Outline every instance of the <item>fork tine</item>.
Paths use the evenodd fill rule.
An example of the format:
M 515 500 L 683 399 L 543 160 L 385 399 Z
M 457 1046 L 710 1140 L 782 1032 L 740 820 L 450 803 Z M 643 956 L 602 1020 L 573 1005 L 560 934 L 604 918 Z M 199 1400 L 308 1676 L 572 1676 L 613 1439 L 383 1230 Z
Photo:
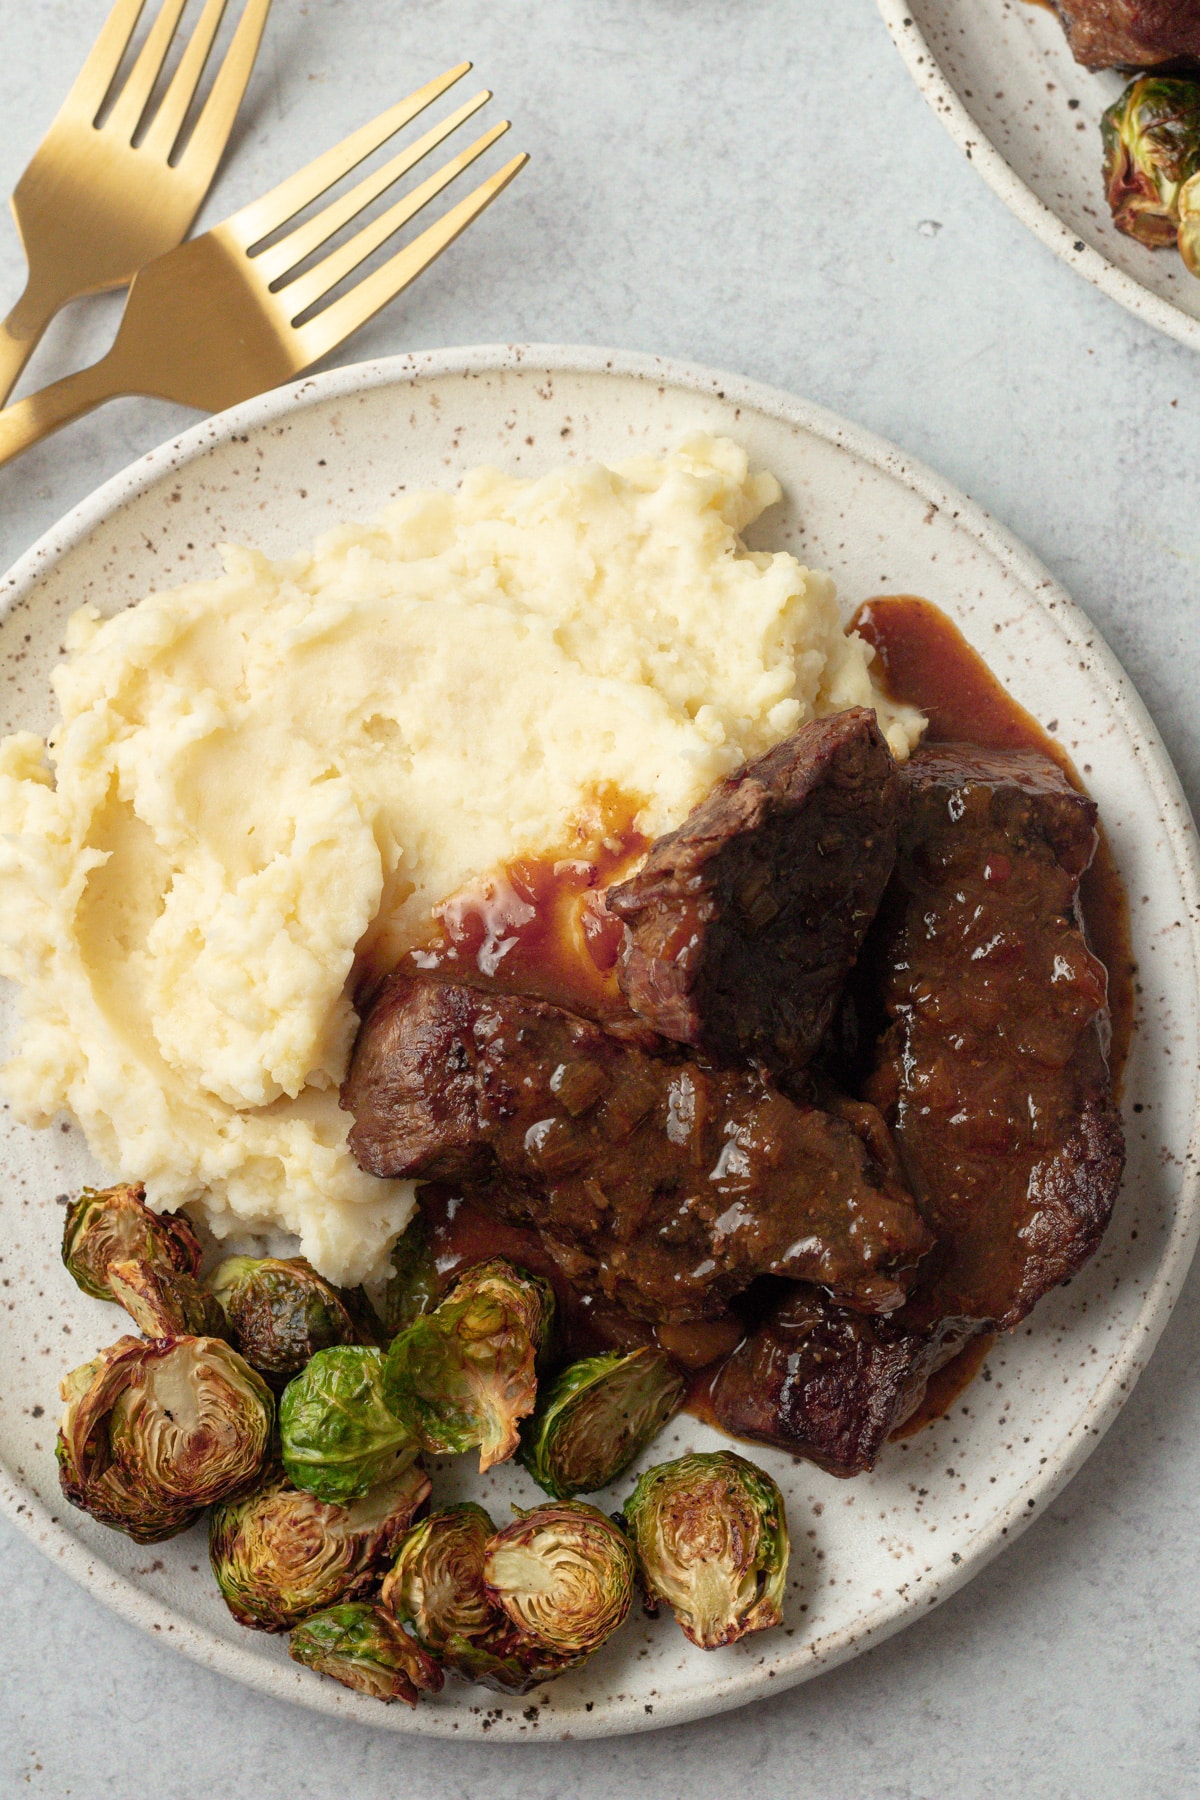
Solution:
M 510 183 L 530 159 L 522 152 L 409 244 L 316 317 L 293 333 L 303 360 L 297 366 L 298 370 L 320 360 L 416 279 Z
M 162 0 L 159 12 L 133 67 L 116 100 L 105 126 L 117 136 L 131 142 L 147 105 L 174 37 L 186 0 Z
M 426 156 L 487 102 L 493 95 L 485 88 L 402 153 L 388 162 L 278 243 L 254 258 L 256 273 L 271 285 L 297 266 Z
M 174 75 L 143 141 L 143 147 L 149 154 L 168 159 L 198 86 L 226 7 L 226 0 L 208 0 L 193 31 Z
M 500 122 L 389 209 L 363 227 L 351 240 L 328 255 L 317 266 L 288 285 L 282 297 L 293 321 L 331 290 L 402 227 L 510 128 L 510 121 Z
M 271 0 L 249 0 L 204 107 L 177 166 L 207 186 L 224 149 L 255 63 Z
M 472 64 L 465 62 L 454 67 L 355 132 L 254 203 L 249 204 L 223 222 L 223 230 L 246 250 L 279 228 L 372 153 L 470 70 Z
M 63 109 L 86 111 L 91 122 L 99 110 L 116 74 L 142 12 L 146 0 L 116 0 L 64 103 Z

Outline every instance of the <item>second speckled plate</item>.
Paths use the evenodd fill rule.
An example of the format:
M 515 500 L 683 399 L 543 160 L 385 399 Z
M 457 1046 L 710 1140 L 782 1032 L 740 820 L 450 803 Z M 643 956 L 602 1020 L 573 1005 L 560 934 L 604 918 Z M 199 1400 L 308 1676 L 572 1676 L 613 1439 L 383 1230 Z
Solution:
M 923 96 L 977 170 L 1014 213 L 1051 249 L 1129 311 L 1182 342 L 1200 349 L 1200 280 L 1189 274 L 1175 250 L 1150 250 L 1115 229 L 1105 200 L 1099 125 L 1102 112 L 1120 94 L 1128 78 L 1112 71 L 1089 72 L 1074 61 L 1057 17 L 1048 5 L 1010 0 L 876 0 L 889 30 Z
M 405 485 L 450 483 L 481 461 L 531 473 L 570 459 L 662 452 L 696 429 L 729 433 L 782 479 L 785 500 L 755 528 L 755 541 L 835 572 L 846 609 L 880 591 L 923 593 L 950 613 L 1017 698 L 1059 735 L 1096 794 L 1132 899 L 1141 1011 L 1127 1075 L 1130 1170 L 1111 1230 L 1095 1262 L 991 1354 L 987 1370 L 941 1422 L 887 1451 L 873 1475 L 842 1483 L 782 1454 L 755 1452 L 785 1488 L 795 1551 L 784 1627 L 708 1655 L 689 1646 L 670 1617 L 637 1618 L 585 1667 L 518 1703 L 455 1682 L 415 1710 L 383 1707 L 289 1662 L 284 1641 L 240 1629 L 226 1611 L 209 1573 L 202 1529 L 145 1550 L 63 1505 L 52 1454 L 59 1376 L 117 1335 L 112 1311 L 74 1291 L 57 1258 L 62 1215 L 53 1198 L 98 1176 L 74 1128 L 29 1132 L 5 1117 L 0 1135 L 0 1504 L 52 1559 L 123 1616 L 207 1665 L 274 1696 L 399 1732 L 518 1741 L 646 1730 L 718 1711 L 803 1680 L 925 1614 L 1028 1525 L 1086 1457 L 1129 1393 L 1175 1301 L 1197 1232 L 1200 872 L 1186 804 L 1156 732 L 1122 671 L 1081 614 L 1027 553 L 968 501 L 879 441 L 796 399 L 729 377 L 641 356 L 544 348 L 450 351 L 346 368 L 265 396 L 199 427 L 133 466 L 68 516 L 0 584 L 4 731 L 50 725 L 49 671 L 59 656 L 65 616 L 85 600 L 111 613 L 152 588 L 216 573 L 218 543 L 233 538 L 281 555 L 346 517 L 367 517 Z M 509 1464 L 480 1479 L 465 1457 L 433 1471 L 439 1499 L 471 1494 L 504 1518 L 510 1500 L 533 1503 L 529 1478 Z M 683 1414 L 644 1461 L 725 1442 Z M 598 1503 L 614 1508 L 630 1489 L 628 1477 Z

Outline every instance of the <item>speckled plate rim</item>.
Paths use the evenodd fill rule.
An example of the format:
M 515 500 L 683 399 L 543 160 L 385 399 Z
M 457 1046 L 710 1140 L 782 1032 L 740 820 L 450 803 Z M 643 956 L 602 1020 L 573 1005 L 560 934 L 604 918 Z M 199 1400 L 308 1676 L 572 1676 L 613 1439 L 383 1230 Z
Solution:
M 943 70 L 928 41 L 904 0 L 875 0 L 885 24 L 920 93 L 964 155 L 991 188 L 1025 226 L 1067 264 L 1136 317 L 1191 348 L 1200 350 L 1200 322 L 1140 283 L 1083 240 L 1021 180 L 978 123 Z
M 0 579 L 0 615 L 30 591 L 54 563 L 108 517 L 164 476 L 201 459 L 213 445 L 304 407 L 377 387 L 528 368 L 558 374 L 595 374 L 680 388 L 753 409 L 811 434 L 902 483 L 955 521 L 1024 588 L 1078 653 L 1120 717 L 1155 795 L 1177 867 L 1194 960 L 1200 966 L 1200 849 L 1177 775 L 1149 714 L 1117 660 L 1083 613 L 1030 553 L 975 503 L 885 441 L 821 408 L 740 376 L 655 356 L 587 347 L 501 344 L 409 354 L 343 367 L 268 393 L 199 424 L 136 461 L 76 506 Z M 918 1593 L 887 1601 L 835 1636 L 817 1653 L 803 1646 L 781 1656 L 771 1670 L 748 1667 L 724 1675 L 717 1665 L 706 1689 L 678 1698 L 662 1696 L 651 1716 L 635 1694 L 573 1719 L 561 1736 L 591 1738 L 654 1730 L 719 1713 L 797 1684 L 881 1641 L 957 1590 L 1021 1533 L 1082 1465 L 1129 1396 L 1176 1302 L 1200 1235 L 1200 1076 L 1198 1071 L 1194 1125 L 1170 1234 L 1144 1301 L 1117 1355 L 1060 1443 L 1058 1454 L 972 1535 L 959 1563 L 932 1570 Z M 383 1708 L 292 1665 L 271 1663 L 209 1635 L 175 1610 L 120 1577 L 98 1583 L 90 1550 L 6 1469 L 13 1491 L 0 1484 L 0 1509 L 58 1566 L 125 1621 L 151 1633 L 205 1667 L 278 1699 L 397 1732 L 446 1738 L 462 1736 L 452 1716 L 434 1709 Z M 501 1726 L 492 1733 L 492 1742 L 528 1741 Z

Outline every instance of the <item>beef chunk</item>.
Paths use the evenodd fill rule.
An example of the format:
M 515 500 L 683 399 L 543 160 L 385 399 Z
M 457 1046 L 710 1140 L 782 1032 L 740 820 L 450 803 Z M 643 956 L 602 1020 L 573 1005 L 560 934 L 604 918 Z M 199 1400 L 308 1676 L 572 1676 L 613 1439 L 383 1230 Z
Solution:
M 1051 1288 L 1079 1269 L 1094 1252 L 1110 1217 L 1123 1168 L 1123 1136 L 1104 1057 L 1107 1043 L 1106 970 L 1088 950 L 1076 911 L 1077 884 L 1094 851 L 1096 810 L 1049 759 L 1033 751 L 988 751 L 959 744 L 919 749 L 907 767 L 909 802 L 893 882 L 867 955 L 880 974 L 887 1025 L 866 1092 L 890 1124 L 920 1209 L 940 1243 L 904 1316 L 918 1330 L 950 1317 L 1010 1328 Z
M 1200 63 L 1200 0 L 1055 0 L 1075 58 L 1087 68 L 1149 69 L 1166 64 Z
M 886 883 L 894 859 L 899 801 L 898 771 L 870 710 L 855 708 L 814 722 L 719 784 L 678 830 L 656 841 L 637 875 L 608 891 L 607 906 L 628 926 L 617 977 L 630 1006 L 663 1035 L 728 1065 L 757 1059 L 776 1072 L 806 1064 L 823 1034 Z
M 902 1304 L 916 1264 L 932 1242 L 897 1174 L 886 1134 L 872 1110 L 848 1103 L 838 1112 L 792 1102 L 751 1071 L 718 1072 L 675 1057 L 655 1056 L 547 1003 L 393 975 L 363 1022 L 341 1102 L 356 1115 L 349 1141 L 360 1166 L 374 1174 L 461 1182 L 472 1198 L 514 1224 L 533 1225 L 570 1280 L 643 1319 L 670 1324 L 721 1316 L 728 1300 L 764 1272 L 818 1282 L 851 1307 L 884 1311 Z
M 891 1431 L 921 1402 L 930 1373 L 958 1347 L 944 1348 L 939 1332 L 915 1333 L 889 1317 L 872 1317 L 834 1305 L 814 1290 L 796 1287 L 721 1367 L 710 1392 L 717 1424 L 735 1436 L 791 1450 L 837 1476 L 851 1476 L 872 1468 Z
M 837 1475 L 870 1469 L 887 1438 L 920 1402 L 928 1378 L 978 1330 L 1016 1324 L 1044 1293 L 1078 1269 L 1093 1252 L 1109 1218 L 1123 1167 L 1123 1138 L 1104 1062 L 1106 973 L 1087 950 L 1076 914 L 1077 884 L 1094 851 L 1096 810 L 1044 756 L 955 745 L 922 748 L 907 765 L 908 806 L 894 878 L 862 956 L 863 1016 L 882 998 L 885 1026 L 867 1089 L 890 1123 L 920 1207 L 939 1240 L 904 1307 L 887 1318 L 868 1318 L 799 1288 L 742 1343 L 713 1385 L 714 1416 L 726 1430 L 802 1454 Z

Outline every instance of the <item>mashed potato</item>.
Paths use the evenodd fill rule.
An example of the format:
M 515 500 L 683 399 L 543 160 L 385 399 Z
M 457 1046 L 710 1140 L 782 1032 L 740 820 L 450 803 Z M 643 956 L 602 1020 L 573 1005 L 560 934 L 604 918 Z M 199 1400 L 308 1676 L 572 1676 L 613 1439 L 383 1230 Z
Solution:
M 154 1205 L 201 1202 L 216 1233 L 288 1230 L 326 1276 L 349 1283 L 376 1273 L 413 1207 L 411 1184 L 370 1179 L 353 1165 L 337 1096 L 357 1022 L 345 988 L 358 942 L 384 907 L 396 949 L 426 936 L 433 904 L 516 854 L 558 849 L 603 789 L 632 800 L 647 835 L 676 826 L 716 779 L 811 717 L 855 703 L 874 704 L 895 753 L 905 756 L 922 722 L 874 689 L 867 646 L 842 631 L 831 581 L 784 554 L 748 554 L 738 535 L 780 492 L 731 441 L 695 439 L 664 460 L 570 469 L 529 482 L 480 469 L 456 491 L 411 494 L 369 526 L 337 529 L 291 562 L 229 549 L 222 578 L 150 597 L 107 621 L 89 607 L 75 616 L 54 687 L 63 718 L 48 745 L 26 733 L 0 744 L 0 970 L 20 984 L 22 1027 L 2 1081 L 19 1116 L 40 1124 L 65 1107 L 81 1122 L 95 1155 L 119 1177 L 143 1180 Z

